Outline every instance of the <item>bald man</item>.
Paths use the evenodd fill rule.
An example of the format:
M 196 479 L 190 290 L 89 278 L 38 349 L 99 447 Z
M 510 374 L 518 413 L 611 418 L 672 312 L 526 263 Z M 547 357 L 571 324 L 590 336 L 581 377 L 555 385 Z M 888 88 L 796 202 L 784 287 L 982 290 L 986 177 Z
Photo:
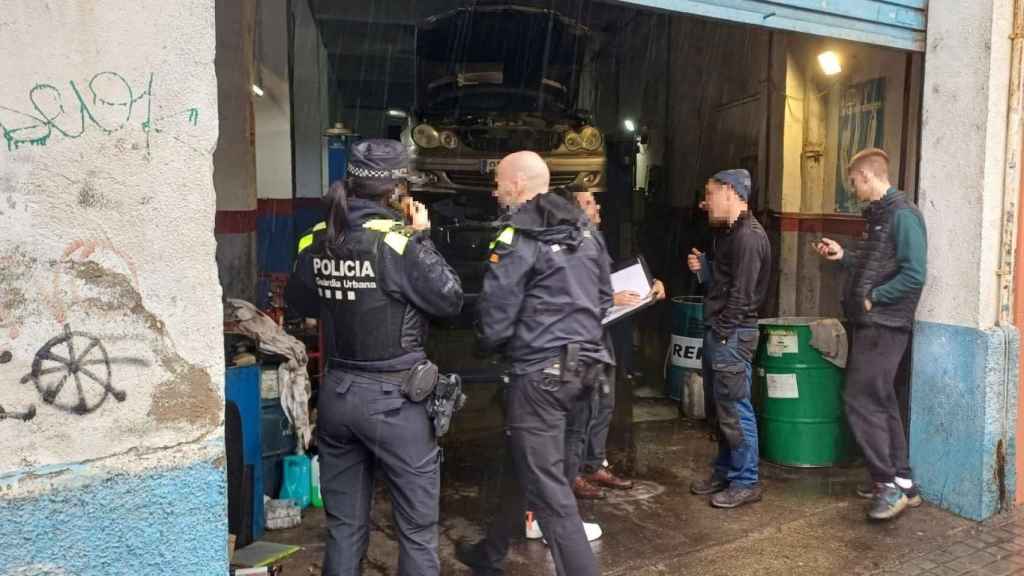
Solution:
M 543 160 L 533 152 L 521 152 L 506 157 L 497 167 L 495 197 L 508 212 L 507 225 L 495 240 L 477 306 L 479 342 L 484 349 L 503 353 L 511 376 L 505 390 L 506 461 L 501 514 L 491 525 L 484 541 L 457 549 L 457 558 L 479 575 L 501 574 L 510 539 L 522 532 L 527 488 L 535 516 L 550 547 L 558 575 L 594 576 L 600 573 L 581 521 L 575 498 L 563 466 L 567 415 L 580 399 L 590 396 L 606 375 L 612 360 L 602 343 L 601 320 L 612 302 L 608 264 L 591 223 L 578 205 L 548 192 L 549 172 Z

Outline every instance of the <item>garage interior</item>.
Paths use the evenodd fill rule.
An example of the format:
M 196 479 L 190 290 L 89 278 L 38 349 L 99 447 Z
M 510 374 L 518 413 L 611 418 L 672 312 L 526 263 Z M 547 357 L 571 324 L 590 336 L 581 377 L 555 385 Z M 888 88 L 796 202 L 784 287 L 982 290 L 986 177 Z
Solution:
M 923 58 L 920 53 L 649 8 L 610 0 L 475 2 L 464 0 L 374 0 L 356 3 L 321 0 L 261 1 L 252 3 L 217 2 L 218 66 L 221 134 L 214 160 L 218 201 L 218 265 L 225 297 L 248 300 L 289 327 L 280 296 L 300 235 L 324 217 L 319 198 L 343 170 L 343 147 L 358 137 L 402 139 L 419 150 L 419 168 L 432 153 L 412 137 L 434 94 L 428 69 L 439 56 L 424 49 L 427 32 L 439 30 L 436 18 L 448 14 L 450 39 L 481 25 L 509 71 L 496 82 L 530 88 L 529 106 L 544 108 L 546 99 L 562 99 L 532 136 L 566 123 L 599 129 L 603 143 L 588 156 L 604 159 L 600 179 L 586 184 L 599 192 L 605 234 L 615 260 L 642 254 L 654 277 L 664 280 L 670 300 L 637 315 L 621 344 L 609 459 L 617 472 L 638 480 L 638 487 L 598 503 L 580 503 L 584 520 L 601 522 L 605 535 L 595 546 L 606 574 L 715 574 L 826 573 L 860 567 L 867 549 L 880 561 L 899 555 L 899 541 L 872 538 L 851 495 L 865 474 L 855 460 L 830 468 L 798 469 L 762 464 L 768 495 L 763 503 L 724 515 L 686 492 L 690 480 L 704 475 L 716 446 L 686 391 L 668 384 L 675 297 L 701 296 L 701 288 L 684 263 L 690 249 L 708 250 L 711 235 L 700 203 L 706 179 L 723 168 L 745 168 L 753 175 L 752 209 L 772 239 L 775 280 L 761 317 L 839 317 L 840 272 L 814 255 L 809 243 L 824 235 L 845 242 L 862 233 L 861 211 L 845 181 L 845 163 L 860 147 L 879 146 L 890 154 L 900 190 L 916 191 Z M 441 527 L 443 573 L 469 573 L 451 557 L 454 542 L 477 538 L 494 506 L 501 477 L 501 411 L 498 402 L 500 367 L 495 360 L 472 358 L 473 334 L 465 318 L 433 329 L 431 355 L 445 370 L 464 374 L 469 401 L 446 438 Z M 469 293 L 478 276 L 495 208 L 487 187 L 487 160 L 499 159 L 513 140 L 510 131 L 486 140 L 479 126 L 497 131 L 522 102 L 499 91 L 500 97 L 457 100 L 445 113 L 492 119 L 458 134 L 475 133 L 482 148 L 465 156 L 481 166 L 475 180 L 462 174 L 464 189 L 442 190 L 456 178 L 443 175 L 415 194 L 431 206 L 435 240 L 455 258 Z M 282 563 L 286 574 L 318 573 L 323 549 L 323 511 L 305 508 L 301 527 L 263 533 L 262 539 L 302 547 Z M 283 426 L 271 394 L 263 399 L 264 492 L 277 499 L 283 456 L 295 451 L 294 432 Z M 379 482 L 365 574 L 392 574 L 398 551 L 386 491 Z M 542 542 L 523 542 L 512 547 L 507 574 L 542 574 L 554 570 Z M 901 537 L 925 540 L 957 521 L 928 506 L 902 524 Z M 462 67 L 454 82 L 461 89 L 495 82 L 469 76 L 491 72 L 492 60 L 449 49 Z M 538 89 L 529 73 L 512 71 L 512 61 L 551 64 L 556 80 Z M 318 379 L 317 338 L 301 320 L 290 325 L 310 347 L 314 403 Z M 527 15 L 551 23 L 539 42 L 524 41 L 535 21 L 522 24 L 508 15 Z M 448 152 L 456 158 L 471 145 L 464 140 Z M 829 546 L 801 548 L 807 539 L 830 541 Z M 556 140 L 547 149 L 566 151 L 566 141 Z M 239 213 L 256 214 L 246 227 Z M 792 572 L 794 557 L 807 564 Z

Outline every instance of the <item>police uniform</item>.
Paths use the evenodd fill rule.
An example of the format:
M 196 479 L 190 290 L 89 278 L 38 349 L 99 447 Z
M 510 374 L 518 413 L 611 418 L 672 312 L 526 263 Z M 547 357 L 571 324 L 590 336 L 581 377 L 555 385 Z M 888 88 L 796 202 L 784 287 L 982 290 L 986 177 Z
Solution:
M 522 532 L 527 496 L 548 543 L 559 575 L 591 576 L 599 573 L 597 562 L 586 537 L 572 490 L 562 468 L 567 414 L 581 398 L 592 393 L 602 370 L 611 361 L 602 341 L 601 317 L 612 304 L 608 265 L 591 224 L 577 206 L 554 194 L 541 194 L 515 211 L 495 242 L 477 306 L 479 339 L 483 348 L 502 352 L 509 364 L 510 381 L 505 390 L 506 468 L 500 517 L 490 525 L 485 541 L 458 549 L 458 558 L 479 574 L 500 574 L 510 539 Z
M 380 203 L 356 197 L 348 200 L 348 226 L 341 240 L 329 247 L 326 235 L 300 254 L 293 281 L 305 291 L 305 299 L 296 297 L 300 290 L 289 291 L 299 311 L 319 317 L 329 335 L 328 371 L 319 395 L 318 438 L 321 459 L 321 478 L 328 528 L 323 574 L 327 576 L 358 575 L 369 537 L 369 519 L 375 471 L 379 467 L 388 483 L 399 534 L 399 574 L 411 576 L 439 574 L 437 525 L 440 485 L 440 450 L 424 404 L 411 401 L 402 392 L 410 370 L 426 360 L 425 345 L 429 317 L 455 316 L 461 309 L 463 296 L 459 279 L 436 250 L 427 234 L 413 233 L 399 222 L 398 215 Z M 405 167 L 408 158 L 398 142 L 370 140 L 353 145 L 349 174 L 386 174 L 397 163 Z

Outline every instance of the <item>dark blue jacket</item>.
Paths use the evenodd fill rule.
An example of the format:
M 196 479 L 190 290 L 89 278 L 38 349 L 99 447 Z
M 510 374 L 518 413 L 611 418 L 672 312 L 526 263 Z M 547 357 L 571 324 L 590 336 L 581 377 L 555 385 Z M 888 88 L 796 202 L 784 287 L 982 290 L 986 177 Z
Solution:
M 595 230 L 577 206 L 554 194 L 543 194 L 522 205 L 507 221 L 508 226 L 499 234 L 492 251 L 477 308 L 477 333 L 483 349 L 503 352 L 514 374 L 524 374 L 550 366 L 569 343 L 580 343 L 582 358 L 608 363 L 612 360 L 602 342 L 603 331 L 601 320 L 612 304 L 608 258 Z
M 429 317 L 447 317 L 456 315 L 461 310 L 463 295 L 459 278 L 437 251 L 426 234 L 413 233 L 399 222 L 395 213 L 375 203 L 353 198 L 349 202 L 349 219 L 351 223 L 343 238 L 331 247 L 325 234 L 314 245 L 299 255 L 295 270 L 286 290 L 288 304 L 307 317 L 319 317 L 323 323 L 328 356 L 333 363 L 350 368 L 371 371 L 396 371 L 408 369 L 424 359 Z

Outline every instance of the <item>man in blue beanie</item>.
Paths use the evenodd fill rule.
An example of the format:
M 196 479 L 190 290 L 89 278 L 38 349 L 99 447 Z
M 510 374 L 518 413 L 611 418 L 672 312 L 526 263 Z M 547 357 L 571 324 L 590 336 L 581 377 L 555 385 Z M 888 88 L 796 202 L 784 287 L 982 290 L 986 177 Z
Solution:
M 711 495 L 710 504 L 718 508 L 733 508 L 760 500 L 762 495 L 758 469 L 758 440 L 756 419 L 751 402 L 752 362 L 758 339 L 757 312 L 767 293 L 771 271 L 771 249 L 765 230 L 749 210 L 751 179 L 746 169 L 721 171 L 707 182 L 705 204 L 714 234 L 712 254 L 706 256 L 694 248 L 688 259 L 688 266 L 705 285 L 705 337 L 703 353 L 703 371 L 706 394 L 711 396 L 717 418 L 719 450 L 710 478 L 692 483 L 691 492 L 698 495 Z

